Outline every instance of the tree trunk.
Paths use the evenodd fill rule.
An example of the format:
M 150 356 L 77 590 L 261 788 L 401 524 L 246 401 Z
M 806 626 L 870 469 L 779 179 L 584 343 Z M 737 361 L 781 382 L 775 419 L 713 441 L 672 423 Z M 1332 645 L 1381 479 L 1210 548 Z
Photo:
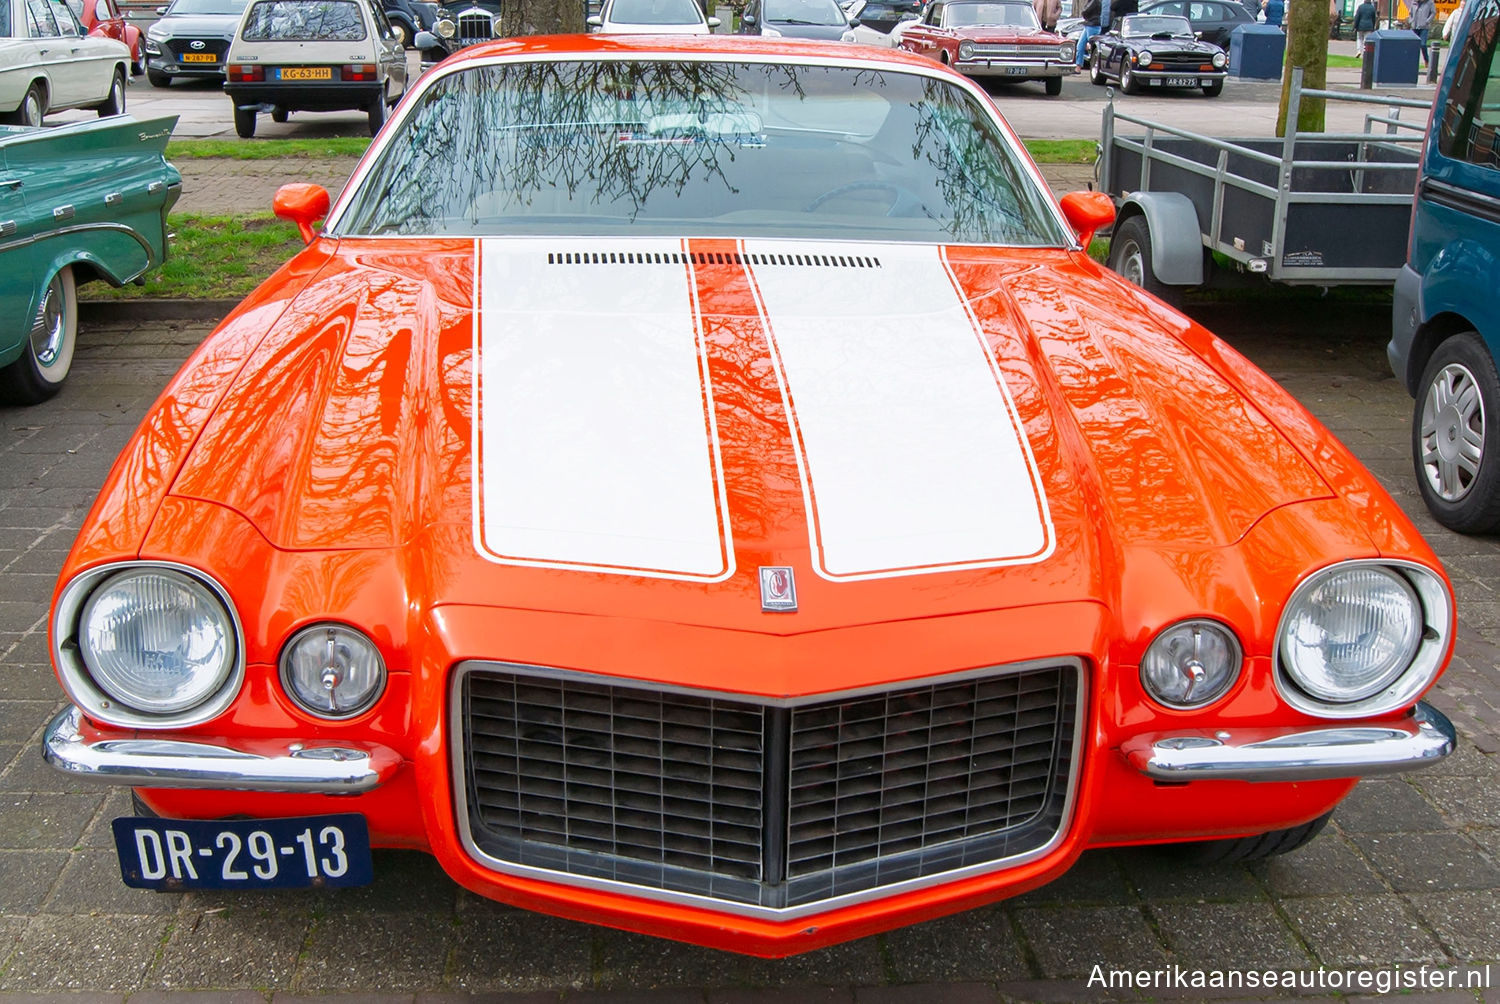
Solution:
M 585 5 L 584 0 L 505 0 L 502 9 L 502 31 L 506 37 L 547 34 L 580 33 L 584 31 Z
M 1303 67 L 1303 88 L 1325 89 L 1330 22 L 1328 6 L 1320 0 L 1299 0 L 1287 5 L 1286 30 L 1287 40 L 1276 132 L 1276 136 L 1285 136 L 1293 67 Z M 1303 98 L 1295 128 L 1298 132 L 1323 132 L 1325 127 L 1325 100 Z

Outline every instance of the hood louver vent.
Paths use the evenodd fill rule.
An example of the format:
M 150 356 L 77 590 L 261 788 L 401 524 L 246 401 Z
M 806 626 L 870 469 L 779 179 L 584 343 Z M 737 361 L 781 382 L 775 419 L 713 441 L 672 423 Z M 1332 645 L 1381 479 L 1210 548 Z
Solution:
M 713 252 L 674 253 L 654 252 L 590 252 L 549 252 L 547 260 L 552 265 L 632 265 L 652 264 L 735 265 L 858 268 L 882 268 L 880 260 L 875 257 L 819 254 L 750 254 Z

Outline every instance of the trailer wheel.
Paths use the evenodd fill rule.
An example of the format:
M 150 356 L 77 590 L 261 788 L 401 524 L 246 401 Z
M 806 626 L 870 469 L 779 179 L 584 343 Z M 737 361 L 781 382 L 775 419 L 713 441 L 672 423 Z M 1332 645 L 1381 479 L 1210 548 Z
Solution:
M 1175 304 L 1180 298 L 1178 287 L 1167 285 L 1156 278 L 1153 265 L 1153 254 L 1149 227 L 1144 216 L 1135 214 L 1117 226 L 1111 241 L 1109 263 L 1111 268 L 1129 281 L 1167 302 Z
M 1430 512 L 1443 525 L 1462 533 L 1486 533 L 1500 528 L 1500 391 L 1495 362 L 1480 335 L 1470 330 L 1442 341 L 1425 367 L 1418 389 L 1412 424 L 1413 459 L 1419 490 Z

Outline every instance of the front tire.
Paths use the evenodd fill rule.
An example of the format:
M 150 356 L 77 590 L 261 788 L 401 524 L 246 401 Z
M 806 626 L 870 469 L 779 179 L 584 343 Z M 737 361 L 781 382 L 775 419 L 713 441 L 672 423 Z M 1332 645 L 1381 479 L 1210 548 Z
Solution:
M 1104 85 L 1107 79 L 1103 66 L 1103 61 L 1096 46 L 1089 60 L 1090 81 L 1095 85 Z
M 1140 83 L 1136 78 L 1127 56 L 1121 70 L 1120 79 L 1121 90 L 1126 94 L 1131 95 L 1139 93 L 1140 89 Z
M 1222 93 L 1224 84 L 1222 80 L 1218 80 L 1204 85 L 1202 89 L 1205 97 L 1217 97 Z
M 1063 80 L 1061 76 L 1045 78 L 1045 92 L 1047 96 L 1057 96 L 1061 94 L 1063 85 Z
M 146 72 L 147 66 L 147 62 L 143 47 L 139 47 L 136 53 L 132 56 L 132 60 L 130 66 L 130 75 L 137 77 L 142 75 Z
M 146 70 L 146 75 L 148 83 L 153 87 L 158 88 L 166 88 L 170 86 L 171 81 L 171 77 L 167 74 L 152 70 L 148 66 Z
M 104 103 L 98 106 L 98 114 L 100 118 L 124 114 L 126 107 L 126 95 L 125 91 L 126 83 L 124 71 L 117 69 L 113 77 L 109 93 Z
M 36 404 L 56 394 L 69 373 L 75 352 L 78 320 L 75 282 L 71 267 L 64 267 L 50 281 L 43 291 L 41 301 L 20 358 L 0 370 L 0 393 L 10 400 L 25 404 Z
M 253 108 L 245 109 L 237 107 L 234 110 L 234 121 L 236 133 L 240 138 L 253 138 L 256 130 L 257 111 Z
M 1203 841 L 1171 845 L 1169 852 L 1175 862 L 1197 866 L 1240 863 L 1262 860 L 1294 851 L 1311 841 L 1323 830 L 1333 813 L 1331 812 L 1299 826 L 1246 837 Z
M 1426 365 L 1418 388 L 1412 426 L 1412 449 L 1418 488 L 1431 514 L 1443 525 L 1461 533 L 1488 533 L 1500 528 L 1500 381 L 1494 360 L 1478 332 L 1468 331 L 1442 341 Z

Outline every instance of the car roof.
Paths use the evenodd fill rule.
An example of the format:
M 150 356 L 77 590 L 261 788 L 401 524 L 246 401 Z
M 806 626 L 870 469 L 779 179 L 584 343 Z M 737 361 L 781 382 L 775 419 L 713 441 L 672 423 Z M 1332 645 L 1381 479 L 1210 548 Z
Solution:
M 497 57 L 574 55 L 579 57 L 631 55 L 659 59 L 735 56 L 786 58 L 815 63 L 824 61 L 857 62 L 888 66 L 894 69 L 911 68 L 930 73 L 941 65 L 932 59 L 898 50 L 843 43 L 743 35 L 612 35 L 600 33 L 509 38 L 467 47 L 449 58 L 448 65 L 478 62 Z

